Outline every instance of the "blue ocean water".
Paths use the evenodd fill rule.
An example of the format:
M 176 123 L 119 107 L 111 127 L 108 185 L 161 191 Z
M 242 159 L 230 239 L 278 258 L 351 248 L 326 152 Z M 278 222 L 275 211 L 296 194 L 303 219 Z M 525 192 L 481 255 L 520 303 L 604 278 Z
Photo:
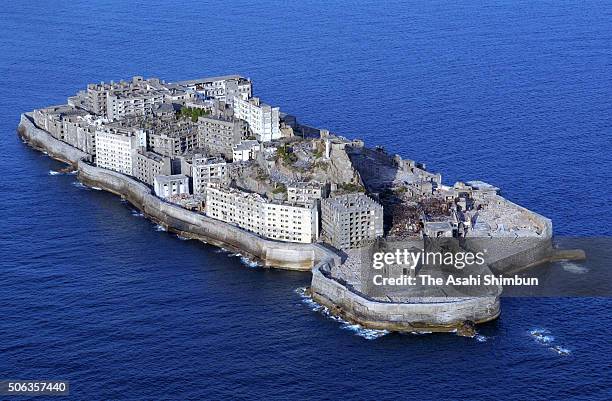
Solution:
M 553 219 L 556 235 L 605 236 L 612 235 L 612 25 L 612 5 L 608 2 L 554 1 L 545 2 L 517 1 L 451 3 L 440 1 L 388 2 L 200 2 L 106 2 L 9 2 L 0 9 L 0 134 L 2 149 L 0 182 L 2 227 L 0 234 L 0 379 L 70 379 L 73 399 L 477 399 L 612 399 L 610 299 L 503 299 L 501 319 L 480 328 L 481 338 L 467 339 L 451 335 L 375 335 L 326 317 L 296 291 L 309 284 L 309 275 L 253 267 L 218 249 L 163 232 L 113 195 L 80 186 L 73 175 L 49 175 L 62 165 L 22 144 L 14 132 L 21 112 L 61 102 L 88 83 L 142 75 L 174 80 L 237 72 L 254 80 L 256 94 L 307 123 L 384 146 L 442 173 L 445 181 L 481 179 L 500 186 L 507 197 Z M 562 356 L 552 348 L 569 350 Z

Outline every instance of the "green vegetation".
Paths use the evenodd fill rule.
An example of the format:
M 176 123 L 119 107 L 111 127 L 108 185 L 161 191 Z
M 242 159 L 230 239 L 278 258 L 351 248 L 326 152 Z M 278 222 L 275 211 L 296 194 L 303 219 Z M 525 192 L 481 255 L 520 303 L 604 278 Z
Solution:
M 323 151 L 319 150 L 317 150 L 314 154 L 315 159 L 318 159 L 322 157 L 323 153 Z
M 193 122 L 197 122 L 198 118 L 198 117 L 205 116 L 209 114 L 209 112 L 203 109 L 199 108 L 192 108 L 183 106 L 177 114 L 177 118 L 190 118 Z
M 365 188 L 362 186 L 358 184 L 350 183 L 339 184 L 339 189 L 343 190 L 342 191 L 351 193 L 358 192 L 365 192 Z
M 282 162 L 286 165 L 291 165 L 297 161 L 298 160 L 297 156 L 293 153 L 291 149 L 285 145 L 283 146 L 278 148 L 277 150 L 277 154 L 278 158 L 282 160 Z
M 284 184 L 280 183 L 273 189 L 272 193 L 275 194 L 277 194 L 286 192 L 286 187 Z

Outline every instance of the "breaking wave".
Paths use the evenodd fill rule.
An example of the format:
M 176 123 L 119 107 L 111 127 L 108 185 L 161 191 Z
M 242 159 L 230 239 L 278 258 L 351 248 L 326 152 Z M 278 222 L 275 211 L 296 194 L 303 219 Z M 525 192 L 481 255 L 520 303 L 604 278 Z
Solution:
M 480 334 L 476 334 L 475 337 L 474 337 L 477 342 L 483 343 L 487 341 L 488 339 L 488 337 Z
M 155 226 L 155 230 L 159 232 L 163 232 L 167 231 L 165 227 L 159 224 Z
M 214 252 L 219 253 L 227 253 L 228 258 L 229 257 L 235 257 L 239 258 L 242 264 L 248 267 L 253 268 L 257 268 L 262 266 L 257 262 L 248 258 L 248 257 L 236 252 L 237 253 L 232 253 L 228 250 L 224 248 L 219 249 Z
M 389 331 L 385 330 L 368 329 L 358 324 L 354 324 L 330 313 L 328 308 L 315 302 L 306 292 L 306 288 L 299 288 L 294 291 L 301 297 L 303 303 L 309 307 L 312 311 L 320 313 L 326 317 L 339 323 L 340 323 L 342 329 L 350 331 L 356 335 L 369 340 L 373 340 L 381 337 L 389 333 Z
M 259 263 L 244 256 L 240 256 L 240 260 L 242 264 L 246 265 L 248 267 L 253 268 L 257 268 L 261 266 Z
M 50 170 L 49 170 L 48 175 L 53 176 L 60 175 L 64 174 L 58 171 Z

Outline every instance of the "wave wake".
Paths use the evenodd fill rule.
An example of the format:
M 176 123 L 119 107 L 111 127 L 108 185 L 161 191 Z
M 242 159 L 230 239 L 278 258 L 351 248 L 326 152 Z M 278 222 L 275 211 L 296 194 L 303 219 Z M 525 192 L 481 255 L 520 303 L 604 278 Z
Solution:
M 553 345 L 555 341 L 555 337 L 550 334 L 550 330 L 543 328 L 536 328 L 529 331 L 529 333 L 539 345 L 546 346 L 550 350 L 557 353 L 559 355 L 566 356 L 571 354 L 571 350 L 562 346 L 558 345 Z

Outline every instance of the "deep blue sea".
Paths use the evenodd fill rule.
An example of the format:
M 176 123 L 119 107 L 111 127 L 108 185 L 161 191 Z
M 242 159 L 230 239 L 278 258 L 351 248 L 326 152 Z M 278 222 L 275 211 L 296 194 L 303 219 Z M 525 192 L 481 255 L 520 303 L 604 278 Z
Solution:
M 310 274 L 252 268 L 227 252 L 164 232 L 112 195 L 80 186 L 73 175 L 49 175 L 63 165 L 24 145 L 14 132 L 21 112 L 61 102 L 90 82 L 117 80 L 135 75 L 157 76 L 168 81 L 232 73 L 244 74 L 253 80 L 255 93 L 306 123 L 382 145 L 442 173 L 445 183 L 479 178 L 501 187 L 508 198 L 552 218 L 557 236 L 603 237 L 612 235 L 612 3 L 604 1 L 392 2 L 189 2 L 170 0 L 159 2 L 4 1 L 0 9 L 0 217 L 0 379 L 61 379 L 70 380 L 72 400 L 117 399 L 327 399 L 612 400 L 611 298 L 502 299 L 502 318 L 478 329 L 482 337 L 468 339 L 449 334 L 376 336 L 325 316 L 295 290 L 309 285 Z M 536 329 L 548 330 L 539 340 L 529 333 Z M 570 355 L 559 355 L 551 346 L 566 348 Z M 580 274 L 580 267 L 566 272 Z

